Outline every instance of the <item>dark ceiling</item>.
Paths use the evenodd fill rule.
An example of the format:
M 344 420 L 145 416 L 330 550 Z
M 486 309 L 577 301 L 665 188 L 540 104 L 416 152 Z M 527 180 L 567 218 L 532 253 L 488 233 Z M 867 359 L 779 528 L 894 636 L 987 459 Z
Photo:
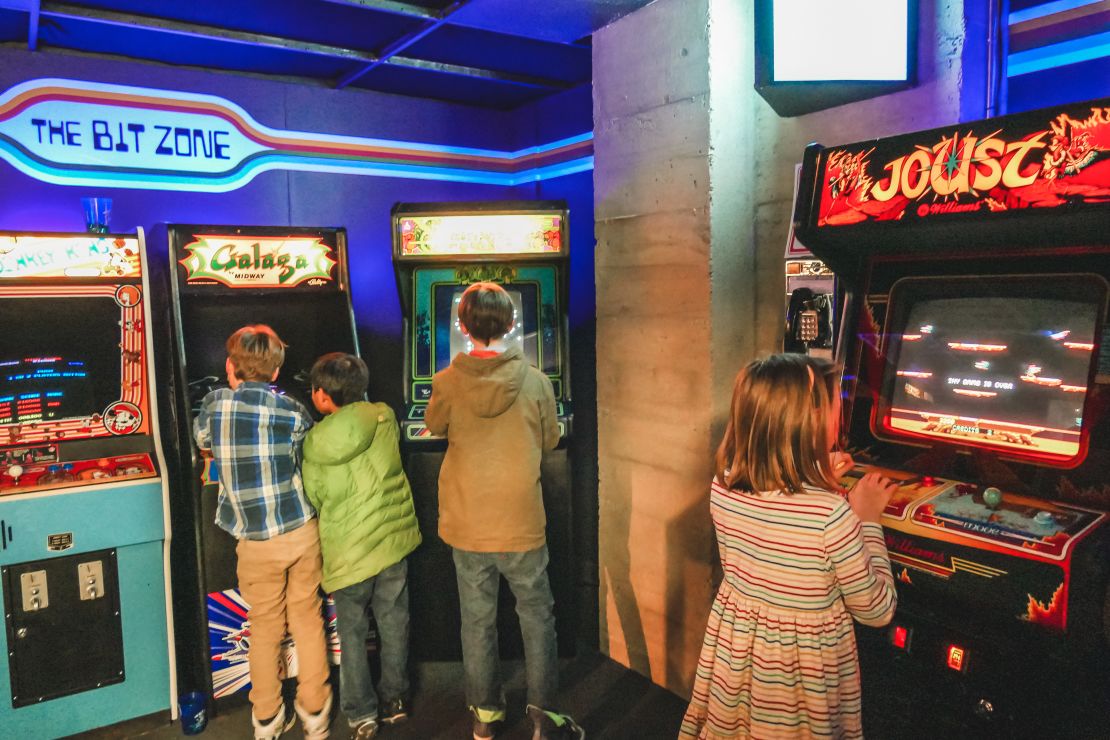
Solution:
M 36 50 L 64 49 L 220 70 L 312 79 L 339 88 L 348 86 L 507 110 L 585 83 L 591 79 L 590 35 L 599 28 L 650 2 L 645 0 L 341 0 L 101 0 L 67 3 L 34 0 L 0 0 L 0 43 L 23 45 Z

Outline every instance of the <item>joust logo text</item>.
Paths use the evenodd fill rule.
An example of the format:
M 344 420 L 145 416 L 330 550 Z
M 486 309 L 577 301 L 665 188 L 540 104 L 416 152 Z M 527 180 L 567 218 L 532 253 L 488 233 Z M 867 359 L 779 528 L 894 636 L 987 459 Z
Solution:
M 958 133 L 942 140 L 931 148 L 919 148 L 912 154 L 895 159 L 883 167 L 889 176 L 871 186 L 871 196 L 880 201 L 888 201 L 900 194 L 907 198 L 915 200 L 930 191 L 939 196 L 988 191 L 1000 184 L 1011 189 L 1031 184 L 1040 174 L 1035 168 L 1031 174 L 1024 174 L 1030 153 L 1045 147 L 1044 138 L 1048 132 L 1043 132 L 1030 140 L 1010 142 L 991 136 L 982 141 L 973 135 L 960 138 Z
M 279 237 L 198 236 L 183 248 L 189 253 L 179 261 L 186 271 L 188 283 L 206 283 L 214 281 L 233 288 L 291 288 L 302 284 L 321 285 L 334 279 L 332 274 L 337 262 L 333 255 L 333 250 L 316 238 Z

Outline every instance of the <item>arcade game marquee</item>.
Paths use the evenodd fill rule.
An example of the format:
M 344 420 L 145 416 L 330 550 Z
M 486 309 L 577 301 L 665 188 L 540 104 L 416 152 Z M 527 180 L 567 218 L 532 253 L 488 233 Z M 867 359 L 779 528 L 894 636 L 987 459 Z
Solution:
M 247 651 L 249 644 L 248 606 L 237 590 L 235 539 L 214 525 L 219 486 L 214 465 L 195 446 L 191 426 L 202 399 L 212 389 L 226 386 L 226 339 L 236 330 L 247 324 L 268 324 L 287 345 L 285 359 L 274 388 L 295 398 L 315 417 L 308 372 L 318 356 L 335 351 L 358 354 L 347 272 L 346 231 L 334 228 L 162 225 L 154 237 L 168 248 L 176 356 L 178 371 L 175 415 L 177 422 L 175 447 L 184 482 L 171 515 L 178 545 L 174 550 L 175 562 L 193 564 L 182 571 L 178 609 L 179 677 L 184 688 L 206 691 L 217 700 L 250 687 Z M 329 609 L 328 638 L 333 661 L 339 658 L 333 611 Z M 295 653 L 290 637 L 284 651 L 287 675 L 296 675 Z
M 143 235 L 20 234 L 0 233 L 0 589 L 3 593 L 5 628 L 0 633 L 0 736 L 15 738 L 64 736 L 166 710 L 176 717 L 168 547 L 169 503 L 154 394 L 157 387 L 152 359 L 150 292 Z
M 864 469 L 875 466 L 901 484 L 882 521 L 900 596 L 895 620 L 888 631 L 859 630 L 866 696 L 926 736 L 947 730 L 1011 736 L 1103 737 L 1110 714 L 1110 606 L 1107 510 L 1110 506 L 1110 339 L 1107 328 L 1107 282 L 1110 277 L 1110 100 L 1099 100 L 850 145 L 807 148 L 795 222 L 801 241 L 834 271 L 847 299 L 837 354 L 845 369 L 844 410 L 849 449 Z
M 506 201 L 451 203 L 398 203 L 392 210 L 393 257 L 404 318 L 404 399 L 406 407 L 401 423 L 406 465 L 425 542 L 410 559 L 413 644 L 414 657 L 427 660 L 460 660 L 458 595 L 450 548 L 438 538 L 438 474 L 447 442 L 430 435 L 423 422 L 435 373 L 447 367 L 455 355 L 473 348 L 457 323 L 457 304 L 468 285 L 483 281 L 501 283 L 513 301 L 515 320 L 507 341 L 520 347 L 526 360 L 545 373 L 554 386 L 561 439 L 560 447 L 544 456 L 541 481 L 546 512 L 550 558 L 549 576 L 555 599 L 555 616 L 561 654 L 573 652 L 575 634 L 570 482 L 570 462 L 565 443 L 572 430 L 567 307 L 568 211 L 562 201 Z M 502 589 L 498 632 L 504 654 L 520 655 L 522 650 L 507 587 Z

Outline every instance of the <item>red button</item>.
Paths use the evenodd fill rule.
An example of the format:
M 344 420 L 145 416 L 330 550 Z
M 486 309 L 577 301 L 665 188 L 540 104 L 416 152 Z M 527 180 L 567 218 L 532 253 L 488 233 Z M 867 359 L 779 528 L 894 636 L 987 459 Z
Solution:
M 899 625 L 895 625 L 892 631 L 891 640 L 894 646 L 902 650 L 907 650 L 909 643 L 910 632 L 908 628 Z
M 962 673 L 966 665 L 967 656 L 965 650 L 961 647 L 954 645 L 949 645 L 947 652 L 947 667 Z

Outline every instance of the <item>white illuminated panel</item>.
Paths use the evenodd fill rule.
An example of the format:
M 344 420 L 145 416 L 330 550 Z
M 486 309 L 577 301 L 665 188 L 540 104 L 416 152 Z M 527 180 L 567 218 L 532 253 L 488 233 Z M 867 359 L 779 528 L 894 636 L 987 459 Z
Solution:
M 907 79 L 908 0 L 773 0 L 774 82 L 849 81 L 901 81 Z

